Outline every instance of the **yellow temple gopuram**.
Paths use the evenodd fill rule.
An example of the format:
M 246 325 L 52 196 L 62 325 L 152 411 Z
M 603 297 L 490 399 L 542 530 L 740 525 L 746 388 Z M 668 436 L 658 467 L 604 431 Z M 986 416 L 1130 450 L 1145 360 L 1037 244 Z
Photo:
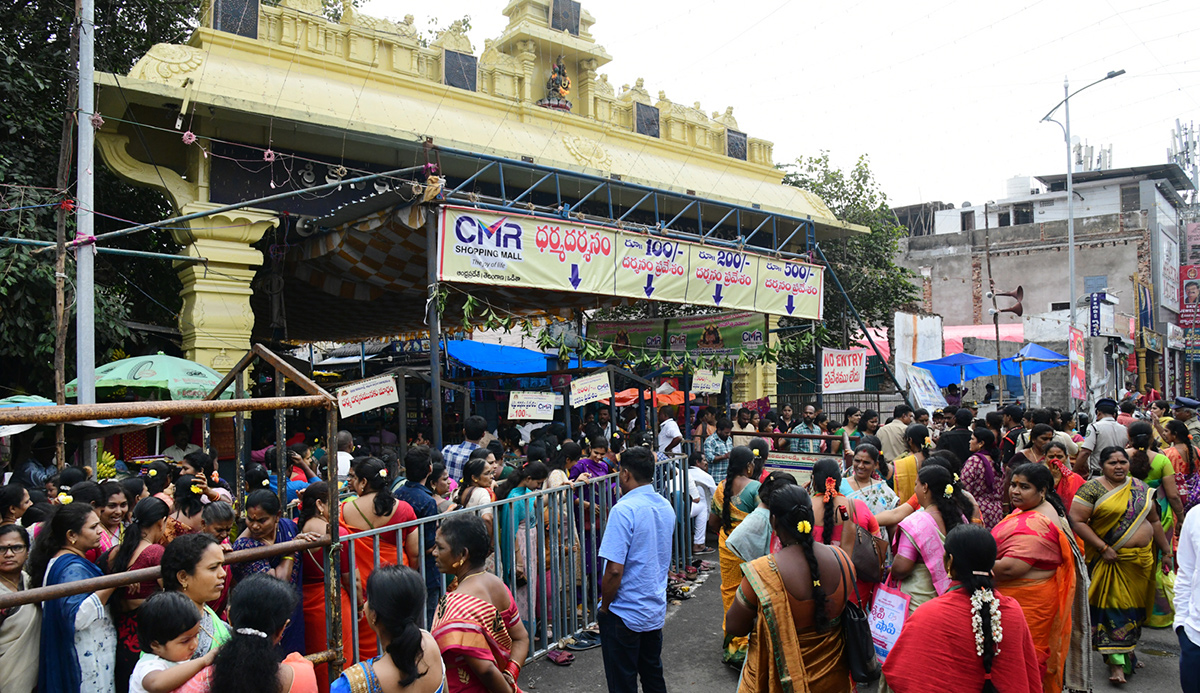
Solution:
M 104 164 L 128 181 L 162 190 L 181 216 L 400 168 L 410 172 L 195 218 L 173 233 L 186 255 L 206 260 L 178 266 L 185 301 L 180 323 L 186 356 L 223 372 L 233 367 L 255 338 L 297 341 L 362 339 L 426 331 L 426 303 L 432 282 L 430 202 L 562 218 L 741 246 L 766 254 L 803 253 L 816 241 L 867 230 L 837 220 L 820 198 L 781 183 L 771 142 L 741 131 L 732 106 L 706 113 L 697 102 L 676 102 L 638 77 L 613 80 L 602 69 L 612 58 L 590 33 L 596 20 L 574 0 L 512 0 L 502 9 L 509 21 L 501 35 L 477 47 L 457 22 L 431 38 L 419 31 L 412 15 L 396 22 L 362 15 L 346 0 L 339 23 L 327 20 L 321 0 L 286 0 L 270 5 L 253 0 L 208 0 L 201 25 L 184 44 L 157 44 L 125 75 L 97 73 L 98 110 L 105 120 L 96 140 Z M 446 296 L 445 322 L 454 324 L 467 294 L 517 315 L 560 315 L 615 303 L 611 296 L 534 292 L 470 284 Z M 739 367 L 734 383 L 734 402 L 775 395 L 774 365 Z

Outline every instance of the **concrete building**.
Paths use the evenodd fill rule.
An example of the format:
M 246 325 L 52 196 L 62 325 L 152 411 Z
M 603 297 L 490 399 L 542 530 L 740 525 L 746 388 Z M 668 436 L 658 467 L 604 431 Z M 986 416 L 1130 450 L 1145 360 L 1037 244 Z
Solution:
M 1184 367 L 1182 344 L 1174 340 L 1168 349 L 1166 334 L 1178 334 L 1180 257 L 1185 241 L 1181 234 L 1180 211 L 1185 205 L 1179 192 L 1193 189 L 1184 171 L 1175 164 L 1157 165 L 1074 173 L 1076 260 L 1077 323 L 1087 334 L 1089 326 L 1088 296 L 1099 291 L 1117 299 L 1115 327 L 1107 338 L 1093 339 L 1089 381 L 1110 391 L 1135 378 L 1132 372 L 1116 372 L 1115 361 L 1123 346 L 1136 350 L 1139 389 L 1149 382 L 1167 393 L 1195 392 L 1194 383 Z M 1006 293 L 1022 286 L 1025 318 L 1001 313 L 1001 323 L 1021 323 L 1036 315 L 1038 338 L 1066 342 L 1070 313 L 1065 174 L 1010 179 L 1004 199 L 933 211 L 933 234 L 911 236 L 902 243 L 898 263 L 916 272 L 925 310 L 942 315 L 946 325 L 990 325 L 988 289 Z M 1153 297 L 1139 320 L 1136 282 L 1147 284 Z

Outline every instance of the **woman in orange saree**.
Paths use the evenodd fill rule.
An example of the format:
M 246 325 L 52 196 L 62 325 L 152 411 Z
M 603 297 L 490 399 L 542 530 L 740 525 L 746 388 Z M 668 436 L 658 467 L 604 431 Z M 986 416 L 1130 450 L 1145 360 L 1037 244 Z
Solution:
M 409 504 L 392 496 L 391 484 L 385 464 L 377 458 L 360 458 L 355 461 L 348 482 L 357 494 L 357 498 L 344 502 L 339 509 L 339 530 L 343 535 L 358 533 L 414 521 L 418 518 Z M 352 558 L 356 582 L 363 586 L 377 565 L 397 565 L 400 561 L 397 532 L 384 532 L 376 535 L 352 539 Z M 359 660 L 377 656 L 377 638 L 363 617 L 358 624 L 359 646 Z M 403 564 L 411 567 L 417 565 L 418 537 L 413 526 L 402 531 L 404 548 Z M 376 542 L 378 543 L 378 564 L 375 558 Z
M 484 693 L 497 690 L 518 690 L 517 681 L 529 650 L 530 639 L 517 611 L 513 597 L 504 582 L 483 566 L 491 551 L 491 540 L 485 523 L 477 515 L 465 514 L 447 518 L 437 531 L 434 549 L 434 557 L 441 572 L 456 577 L 457 588 L 443 596 L 437 608 L 431 632 L 439 647 L 444 662 L 447 693 Z
M 994 569 L 996 589 L 1019 603 L 1025 615 L 1035 647 L 1043 691 L 1060 693 L 1064 687 L 1080 690 L 1090 689 L 1083 677 L 1090 679 L 1089 658 L 1084 642 L 1090 626 L 1086 621 L 1086 571 L 1062 502 L 1054 490 L 1055 482 L 1050 470 L 1039 464 L 1029 463 L 1018 466 L 1012 473 L 1009 490 L 1013 511 L 991 531 L 999 549 Z M 1065 685 L 1063 679 L 1069 668 L 1071 675 Z

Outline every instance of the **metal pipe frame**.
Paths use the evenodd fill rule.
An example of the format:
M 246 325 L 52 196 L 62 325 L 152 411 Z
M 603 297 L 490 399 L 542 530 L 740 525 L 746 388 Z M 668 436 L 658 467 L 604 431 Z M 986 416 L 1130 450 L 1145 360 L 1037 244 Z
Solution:
M 108 254 L 149 259 L 168 260 L 177 262 L 196 263 L 202 264 L 208 262 L 207 258 L 174 254 L 170 254 L 119 248 L 97 247 L 97 251 L 104 254 Z M 56 246 L 55 242 L 4 236 L 0 238 L 0 242 L 15 245 L 33 246 L 41 248 L 48 248 Z
M 815 236 L 815 224 L 811 219 L 773 212 L 759 208 L 720 201 L 582 173 L 573 172 L 533 163 L 446 147 L 433 147 L 438 151 L 487 164 L 443 196 L 449 202 L 463 202 L 464 189 L 486 172 L 494 169 L 498 171 L 502 204 L 492 207 L 498 211 L 529 214 L 529 210 L 513 208 L 513 202 L 506 199 L 507 183 L 505 179 L 505 170 L 539 174 L 543 176 L 538 185 L 550 178 L 554 179 L 559 210 L 544 213 L 565 216 L 602 189 L 607 189 L 609 220 L 614 219 L 613 190 L 635 192 L 643 195 L 636 204 L 616 218 L 615 222 L 589 219 L 586 223 L 617 228 L 650 197 L 654 199 L 654 227 L 668 228 L 680 215 L 664 226 L 658 202 L 659 196 L 687 203 L 686 210 L 697 204 L 731 210 L 736 213 L 738 236 L 742 233 L 742 213 L 764 217 L 761 227 L 769 220 L 774 224 L 778 219 L 802 228 L 806 223 Z M 564 205 L 561 193 L 561 185 L 564 178 L 573 181 L 595 183 L 596 187 L 578 201 Z M 678 240 L 697 241 L 711 237 L 713 229 L 704 232 L 701 225 L 701 234 L 687 234 Z M 530 187 L 517 199 L 522 199 L 534 189 Z M 472 206 L 488 208 L 470 200 Z
M 30 407 L 19 407 L 0 409 L 0 425 L 31 423 L 48 424 L 65 423 L 95 419 L 128 418 L 147 416 L 158 418 L 168 417 L 177 415 L 270 410 L 280 408 L 301 408 L 326 407 L 332 404 L 331 400 L 321 396 L 308 395 L 278 398 L 274 397 L 233 400 L 173 400 Z

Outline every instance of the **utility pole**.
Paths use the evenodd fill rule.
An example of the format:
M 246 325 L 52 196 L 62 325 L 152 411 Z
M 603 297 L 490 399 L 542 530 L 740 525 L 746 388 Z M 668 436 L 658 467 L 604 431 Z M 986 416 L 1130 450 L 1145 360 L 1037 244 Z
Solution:
M 65 293 L 66 265 L 66 235 L 67 205 L 61 203 L 56 212 L 55 310 L 55 351 L 54 358 L 55 380 L 55 401 L 60 406 L 65 404 L 65 389 L 66 377 L 65 364 L 67 333 L 67 315 Z M 71 166 L 70 156 L 77 101 L 77 83 L 69 83 L 63 118 L 56 186 L 57 190 L 65 192 L 69 183 Z M 65 424 L 57 424 L 56 429 L 56 461 L 60 470 L 65 463 Z M 77 65 L 79 52 L 78 46 L 79 34 L 73 25 L 72 31 L 69 65 Z
M 78 0 L 79 72 L 78 78 L 77 177 L 76 210 L 76 240 L 80 241 L 76 255 L 76 366 L 78 382 L 78 404 L 95 404 L 94 281 L 94 245 L 91 239 L 94 235 L 93 217 L 94 195 L 93 177 L 94 161 L 94 126 L 91 119 L 95 112 L 94 97 L 94 0 Z M 88 440 L 82 448 L 82 462 L 95 468 L 96 446 L 95 440 Z

